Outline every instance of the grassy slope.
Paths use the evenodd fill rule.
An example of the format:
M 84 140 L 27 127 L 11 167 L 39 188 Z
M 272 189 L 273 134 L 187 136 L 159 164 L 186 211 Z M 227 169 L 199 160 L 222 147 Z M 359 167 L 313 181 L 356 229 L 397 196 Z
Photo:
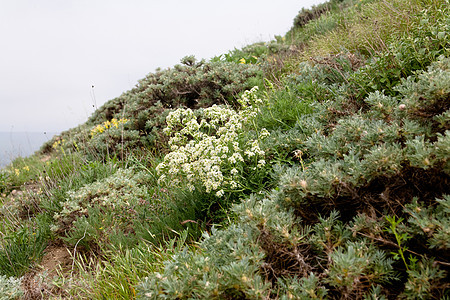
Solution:
M 110 101 L 93 114 L 87 123 L 68 131 L 46 145 L 35 156 L 14 161 L 0 176 L 1 201 L 0 297 L 35 296 L 42 292 L 45 297 L 69 297 L 90 299 L 119 298 L 287 299 L 336 298 L 448 298 L 449 198 L 449 108 L 450 80 L 448 3 L 444 0 L 346 1 L 333 0 L 310 10 L 301 10 L 288 34 L 269 43 L 258 43 L 200 63 L 192 57 L 185 57 L 180 65 L 148 75 L 133 89 Z M 161 180 L 157 167 L 172 150 L 168 145 L 169 137 L 162 133 L 166 117 L 178 107 L 190 108 L 197 114 L 196 121 L 214 104 L 223 105 L 245 113 L 245 108 L 237 101 L 244 90 L 260 86 L 255 95 L 264 100 L 252 122 L 239 118 L 242 129 L 233 140 L 239 147 L 222 154 L 242 153 L 245 163 L 220 162 L 220 172 L 235 179 L 236 186 L 222 181 L 223 187 L 207 192 L 206 183 L 197 172 L 189 182 L 188 171 L 179 171 L 188 179 L 174 185 L 172 180 Z M 59 267 L 48 263 L 49 257 L 63 252 L 71 255 L 59 255 Z M 202 133 L 212 137 L 220 137 L 220 133 L 210 128 Z M 254 142 L 264 154 L 249 155 Z M 231 118 L 220 121 L 217 126 L 229 125 Z M 265 139 L 261 134 L 263 127 L 271 133 Z M 23 287 L 14 279 L 23 277 Z M 213 154 L 204 152 L 202 159 Z

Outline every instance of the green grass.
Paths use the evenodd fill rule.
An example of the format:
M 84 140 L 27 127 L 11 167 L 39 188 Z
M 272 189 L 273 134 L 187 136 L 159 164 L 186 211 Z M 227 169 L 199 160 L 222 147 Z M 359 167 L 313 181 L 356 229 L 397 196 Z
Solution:
M 260 128 L 265 128 L 269 130 L 279 129 L 286 130 L 292 128 L 301 117 L 314 111 L 310 103 L 314 102 L 319 90 L 315 88 L 314 84 L 306 82 L 295 86 L 286 82 L 285 87 L 270 90 L 266 97 L 270 98 L 269 105 L 262 107 L 256 122 Z
M 29 157 L 23 158 L 21 157 L 16 159 L 8 166 L 0 171 L 0 192 L 5 196 L 11 192 L 12 190 L 20 188 L 24 183 L 40 180 L 44 172 L 45 168 L 45 164 L 40 156 L 35 155 Z
M 388 45 L 403 34 L 412 30 L 415 25 L 414 22 L 422 9 L 434 8 L 436 12 L 438 7 L 443 7 L 443 1 L 437 0 L 426 1 L 416 0 L 400 0 L 390 1 L 380 0 L 365 5 L 358 9 L 345 14 L 345 18 L 341 21 L 338 27 L 322 36 L 315 37 L 309 44 L 308 48 L 304 53 L 304 57 L 319 56 L 319 57 L 341 52 L 343 50 L 360 53 L 368 57 L 376 54 L 381 51 L 388 51 Z
M 43 255 L 43 252 L 49 242 L 50 232 L 47 223 L 48 221 L 41 217 L 36 219 L 36 223 L 28 226 L 24 226 L 16 229 L 16 231 L 2 237 L 0 241 L 0 275 L 4 275 L 10 277 L 14 276 L 14 277 L 18 278 L 24 275 L 32 267 L 34 263 L 38 262 Z
M 90 257 L 79 255 L 75 267 L 81 282 L 74 284 L 71 290 L 72 293 L 81 299 L 134 299 L 136 296 L 136 285 L 142 281 L 144 277 L 163 269 L 163 262 L 168 259 L 174 254 L 182 250 L 186 245 L 188 234 L 187 230 L 182 232 L 176 233 L 175 237 L 156 245 L 146 242 L 142 242 L 132 249 L 120 247 L 112 248 L 105 253 L 104 257 Z

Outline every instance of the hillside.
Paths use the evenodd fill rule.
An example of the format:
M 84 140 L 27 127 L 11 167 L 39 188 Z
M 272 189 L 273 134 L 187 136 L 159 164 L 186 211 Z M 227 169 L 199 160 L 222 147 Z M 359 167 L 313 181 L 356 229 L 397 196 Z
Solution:
M 299 12 L 290 31 L 270 42 L 252 44 L 206 61 L 187 55 L 175 67 L 148 74 L 135 87 L 103 105 L 85 123 L 56 137 L 30 158 L 18 159 L 0 173 L 0 299 L 449 299 L 450 197 L 450 13 L 448 0 L 331 0 L 322 4 Z

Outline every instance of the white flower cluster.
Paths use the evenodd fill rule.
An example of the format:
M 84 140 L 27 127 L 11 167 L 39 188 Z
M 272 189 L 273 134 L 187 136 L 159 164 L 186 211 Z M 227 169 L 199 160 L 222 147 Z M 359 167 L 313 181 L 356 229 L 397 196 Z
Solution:
M 205 188 L 207 193 L 215 191 L 217 196 L 222 196 L 225 189 L 235 189 L 239 187 L 239 175 L 243 168 L 244 163 L 255 164 L 257 169 L 265 165 L 263 157 L 265 153 L 260 149 L 259 141 L 268 136 L 269 132 L 265 129 L 260 130 L 257 140 L 243 141 L 241 137 L 244 132 L 244 125 L 251 123 L 255 118 L 263 101 L 256 96 L 257 86 L 245 92 L 238 101 L 243 109 L 236 111 L 228 107 L 215 105 L 211 107 L 194 111 L 190 109 L 178 109 L 168 115 L 166 119 L 167 125 L 163 132 L 171 136 L 169 143 L 172 151 L 164 157 L 164 161 L 158 165 L 157 170 L 160 175 L 160 181 L 168 180 L 173 184 L 177 184 L 182 180 L 186 182 L 189 189 L 194 190 L 194 184 L 201 183 Z

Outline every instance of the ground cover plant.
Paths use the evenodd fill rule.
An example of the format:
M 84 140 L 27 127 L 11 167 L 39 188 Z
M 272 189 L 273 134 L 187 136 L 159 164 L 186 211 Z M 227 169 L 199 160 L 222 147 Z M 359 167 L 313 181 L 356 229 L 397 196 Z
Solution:
M 450 158 L 450 83 L 449 10 L 447 0 L 341 1 L 331 0 L 308 10 L 301 10 L 287 34 L 267 43 L 256 43 L 201 62 L 188 55 L 174 68 L 156 71 L 140 81 L 136 87 L 100 107 L 87 122 L 56 137 L 31 158 L 19 159 L 0 172 L 0 299 L 76 298 L 80 299 L 449 299 Z M 50 266 L 50 257 L 60 257 Z

